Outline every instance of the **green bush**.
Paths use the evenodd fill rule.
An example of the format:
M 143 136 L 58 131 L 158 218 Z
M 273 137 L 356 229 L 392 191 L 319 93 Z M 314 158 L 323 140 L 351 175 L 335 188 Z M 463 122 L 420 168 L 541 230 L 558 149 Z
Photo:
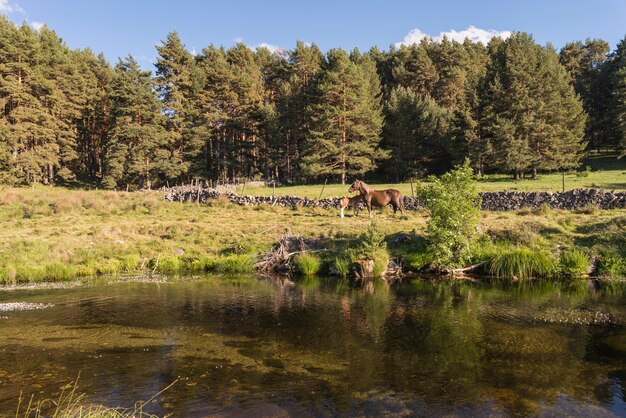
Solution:
M 320 269 L 322 264 L 320 259 L 314 254 L 304 252 L 306 253 L 301 254 L 295 258 L 294 263 L 297 270 L 301 273 L 305 275 L 315 275 Z
M 515 249 L 513 250 L 503 251 L 492 258 L 487 264 L 486 271 L 489 275 L 501 278 L 511 278 L 516 277 L 520 279 L 537 278 L 544 278 L 553 276 L 556 270 L 554 260 L 549 256 L 545 254 L 531 251 L 527 249 Z
M 473 243 L 479 235 L 478 230 L 481 203 L 480 198 L 475 188 L 473 171 L 467 158 L 463 165 L 458 165 L 454 169 L 438 178 L 431 176 L 432 184 L 419 187 L 418 193 L 430 215 L 427 226 L 429 237 L 429 250 L 433 255 L 435 264 L 442 268 L 454 267 L 465 264 L 470 258 Z
M 576 249 L 572 249 L 561 252 L 559 259 L 559 273 L 564 276 L 569 277 L 582 277 L 588 275 L 589 259 L 585 253 Z
M 365 232 L 360 236 L 359 244 L 356 248 L 346 251 L 347 255 L 351 263 L 361 260 L 374 260 L 374 266 L 373 275 L 380 276 L 384 272 L 390 258 L 384 233 L 377 223 L 373 221 Z

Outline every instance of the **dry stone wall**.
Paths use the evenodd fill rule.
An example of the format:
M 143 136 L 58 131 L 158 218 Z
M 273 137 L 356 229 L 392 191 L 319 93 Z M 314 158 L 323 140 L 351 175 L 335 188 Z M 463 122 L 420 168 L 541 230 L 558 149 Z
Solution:
M 529 192 L 509 191 L 487 192 L 481 193 L 482 201 L 482 209 L 493 211 L 507 211 L 528 208 L 536 208 L 545 204 L 552 208 L 569 210 L 578 209 L 589 206 L 595 206 L 601 209 L 611 209 L 626 208 L 626 192 L 615 192 L 602 189 L 576 189 L 564 192 Z M 179 186 L 163 190 L 165 200 L 169 201 L 205 203 L 211 199 L 225 198 L 234 203 L 241 205 L 251 205 L 266 204 L 284 207 L 317 207 L 325 209 L 334 209 L 339 207 L 339 198 L 310 199 L 296 196 L 240 196 L 231 192 L 193 186 Z M 422 207 L 419 199 L 408 196 L 404 198 L 406 210 L 418 209 Z

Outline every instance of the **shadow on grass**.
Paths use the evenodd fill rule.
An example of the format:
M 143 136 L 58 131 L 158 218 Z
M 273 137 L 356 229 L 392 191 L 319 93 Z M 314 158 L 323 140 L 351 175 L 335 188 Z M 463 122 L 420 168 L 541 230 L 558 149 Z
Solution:
M 575 245 L 589 248 L 598 247 L 607 249 L 611 249 L 622 257 L 626 257 L 626 216 L 622 216 L 608 221 L 598 222 L 593 224 L 580 226 L 575 229 L 576 233 L 585 235 L 574 239 Z

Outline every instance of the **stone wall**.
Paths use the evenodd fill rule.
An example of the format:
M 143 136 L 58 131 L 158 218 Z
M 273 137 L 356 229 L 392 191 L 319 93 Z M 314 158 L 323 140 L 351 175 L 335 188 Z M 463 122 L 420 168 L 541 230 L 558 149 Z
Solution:
M 483 210 L 504 211 L 539 207 L 545 204 L 554 209 L 577 209 L 592 205 L 602 209 L 626 208 L 626 192 L 611 192 L 601 189 L 577 189 L 564 192 L 529 192 L 509 191 L 487 192 L 481 193 Z M 210 199 L 222 197 L 234 203 L 242 205 L 251 205 L 266 204 L 284 207 L 319 207 L 325 209 L 335 209 L 339 207 L 339 198 L 309 199 L 296 196 L 240 196 L 234 193 L 224 193 L 220 191 L 194 186 L 180 186 L 164 190 L 164 199 L 169 201 L 205 203 Z M 422 206 L 417 198 L 409 197 L 404 197 L 406 210 L 418 209 Z

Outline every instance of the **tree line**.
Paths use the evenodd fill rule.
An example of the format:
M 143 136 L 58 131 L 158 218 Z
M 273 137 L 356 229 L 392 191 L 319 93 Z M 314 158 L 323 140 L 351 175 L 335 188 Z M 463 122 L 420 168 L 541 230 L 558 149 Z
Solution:
M 297 43 L 293 50 L 273 53 L 263 47 L 253 50 L 241 43 L 227 49 L 210 45 L 194 56 L 173 31 L 158 45 L 154 74 L 143 70 L 132 56 L 120 59 L 114 67 L 90 49 L 71 50 L 54 31 L 46 27 L 36 31 L 26 25 L 17 26 L 0 16 L 0 184 L 73 184 L 115 188 L 148 188 L 196 179 L 229 180 L 260 177 L 288 183 L 330 180 L 346 182 L 349 176 L 365 176 L 394 181 L 445 171 L 468 156 L 476 173 L 501 172 L 519 177 L 545 171 L 575 168 L 589 149 L 620 151 L 626 148 L 626 37 L 612 53 L 604 40 L 589 40 L 569 43 L 561 50 L 537 44 L 529 33 L 515 33 L 507 39 L 494 38 L 487 44 L 424 39 L 418 44 L 365 51 L 332 49 L 324 53 L 314 44 Z

